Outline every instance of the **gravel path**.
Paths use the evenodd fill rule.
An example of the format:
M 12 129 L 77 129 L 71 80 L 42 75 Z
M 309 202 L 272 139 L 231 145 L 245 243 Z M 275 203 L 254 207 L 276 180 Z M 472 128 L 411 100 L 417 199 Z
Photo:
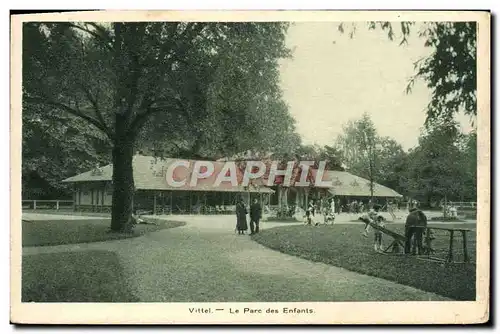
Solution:
M 242 236 L 234 233 L 234 223 L 232 217 L 210 216 L 168 216 L 169 219 L 187 221 L 186 226 L 154 232 L 137 238 L 87 244 L 40 247 L 28 247 L 23 249 L 23 255 L 62 251 L 103 250 L 113 251 L 118 254 L 135 295 L 143 302 L 232 302 L 321 301 L 344 301 L 417 300 L 448 300 L 441 296 L 385 280 L 348 271 L 344 269 L 320 263 L 316 263 L 271 250 L 251 240 L 249 236 Z M 270 228 L 284 223 L 268 223 L 264 222 L 262 228 Z

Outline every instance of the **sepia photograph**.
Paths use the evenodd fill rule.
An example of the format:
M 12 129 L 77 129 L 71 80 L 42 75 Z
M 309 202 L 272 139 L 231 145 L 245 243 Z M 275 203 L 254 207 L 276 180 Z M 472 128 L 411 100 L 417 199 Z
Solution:
M 11 321 L 21 323 L 234 323 L 400 323 L 483 322 L 489 319 L 490 193 L 490 13 L 486 11 L 396 12 L 275 11 L 261 12 L 129 12 L 96 11 L 11 16 L 11 213 Z

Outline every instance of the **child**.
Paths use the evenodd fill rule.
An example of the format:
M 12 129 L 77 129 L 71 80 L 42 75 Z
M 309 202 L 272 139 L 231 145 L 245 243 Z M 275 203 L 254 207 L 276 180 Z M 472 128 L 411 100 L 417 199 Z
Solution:
M 372 209 L 370 209 L 370 210 L 366 216 L 370 222 L 376 222 L 379 212 L 380 207 L 378 205 L 374 205 Z M 370 226 L 368 222 L 365 222 L 365 227 L 363 232 L 363 236 L 366 237 L 368 237 L 368 233 L 370 230 Z
M 431 255 L 433 252 L 434 254 L 434 249 L 432 247 L 432 243 L 435 238 L 433 230 L 428 228 L 429 229 L 426 229 L 424 233 L 425 235 L 425 241 L 424 250 L 424 254 L 429 255 Z
M 375 239 L 374 240 L 374 250 L 378 252 L 381 251 L 382 251 L 382 232 L 378 230 L 375 229 L 374 232 Z M 384 219 L 385 221 L 384 217 L 380 216 L 380 215 L 376 217 L 375 222 L 378 226 L 383 227 L 385 226 Z
M 394 203 L 391 201 L 387 203 L 389 213 L 391 216 L 393 221 L 395 221 L 396 220 L 395 207 Z

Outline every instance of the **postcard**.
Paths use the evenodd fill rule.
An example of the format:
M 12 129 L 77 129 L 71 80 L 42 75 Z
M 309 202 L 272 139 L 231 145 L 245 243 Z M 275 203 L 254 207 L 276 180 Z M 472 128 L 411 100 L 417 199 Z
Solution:
M 489 320 L 490 286 L 490 12 L 483 11 L 98 11 L 11 15 L 11 322 L 21 324 L 450 324 L 483 323 Z

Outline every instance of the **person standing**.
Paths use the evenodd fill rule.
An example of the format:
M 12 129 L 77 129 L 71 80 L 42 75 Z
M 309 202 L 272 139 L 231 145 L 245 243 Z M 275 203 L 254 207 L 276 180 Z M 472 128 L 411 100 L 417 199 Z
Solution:
M 423 252 L 423 233 L 427 226 L 427 218 L 424 213 L 420 210 L 418 210 L 415 203 L 411 208 L 406 220 L 405 227 L 405 254 L 409 254 L 411 250 L 412 255 L 421 255 Z M 413 239 L 413 248 L 412 245 L 412 237 Z
M 307 225 L 312 225 L 312 217 L 314 216 L 315 212 L 315 208 L 313 200 L 312 199 L 309 203 L 308 207 L 306 211 Z
M 330 203 L 330 207 L 328 212 L 329 222 L 330 220 L 333 225 L 335 220 L 336 214 L 336 209 L 335 200 L 336 199 L 332 198 Z
M 238 234 L 245 234 L 244 232 L 249 229 L 248 228 L 246 216 L 247 214 L 248 213 L 244 202 L 242 198 L 240 198 L 236 206 L 236 211 L 237 221 L 236 228 L 238 232 Z
M 395 207 L 394 203 L 392 201 L 388 201 L 387 203 L 387 207 L 388 211 L 391 216 L 393 221 L 395 221 L 396 220 Z
M 254 198 L 252 205 L 250 207 L 250 227 L 251 235 L 256 234 L 254 233 L 259 233 L 259 223 L 262 216 L 262 210 L 261 206 L 258 202 L 257 198 Z
M 380 230 L 374 229 L 374 250 L 377 252 L 379 252 L 383 250 L 382 245 L 382 233 Z M 375 224 L 381 227 L 385 227 L 384 220 L 385 220 L 381 215 L 377 216 L 375 220 Z
M 364 237 L 368 237 L 368 234 L 370 230 L 370 226 L 369 222 L 375 222 L 377 218 L 378 219 L 380 207 L 377 205 L 373 205 L 373 206 L 365 216 L 366 219 L 364 220 L 365 224 L 365 227 L 362 234 L 363 234 Z

